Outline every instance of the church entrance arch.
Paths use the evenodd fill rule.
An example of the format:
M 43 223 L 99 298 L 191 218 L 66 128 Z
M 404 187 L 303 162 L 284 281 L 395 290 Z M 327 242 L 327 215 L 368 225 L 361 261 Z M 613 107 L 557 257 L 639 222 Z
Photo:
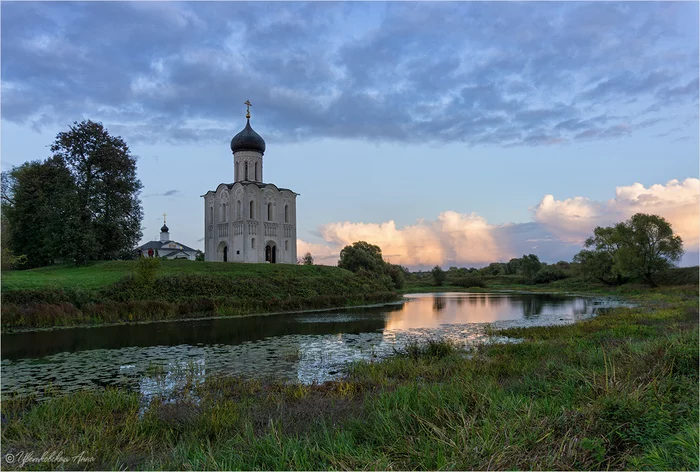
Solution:
M 226 242 L 222 241 L 219 245 L 217 251 L 217 260 L 221 262 L 228 262 L 228 248 Z
M 268 241 L 266 244 L 265 249 L 265 261 L 271 263 L 276 263 L 276 243 L 272 241 Z

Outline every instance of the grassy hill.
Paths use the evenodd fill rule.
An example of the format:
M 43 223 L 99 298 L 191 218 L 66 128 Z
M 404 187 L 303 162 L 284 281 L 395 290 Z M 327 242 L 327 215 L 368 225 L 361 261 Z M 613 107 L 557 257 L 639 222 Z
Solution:
M 102 261 L 79 267 L 72 264 L 66 264 L 21 271 L 10 271 L 2 274 L 2 291 L 52 288 L 57 289 L 75 288 L 86 289 L 100 289 L 134 273 L 136 261 Z M 198 274 L 228 277 L 258 277 L 283 276 L 343 278 L 349 275 L 349 271 L 329 266 L 302 266 L 283 264 L 256 264 L 205 262 L 182 260 L 161 260 L 158 276 Z
M 120 261 L 98 262 L 82 267 L 65 265 L 4 273 L 2 279 L 2 328 L 7 329 L 36 328 L 71 325 L 171 319 L 336 307 L 390 301 L 398 298 L 387 278 L 362 276 L 337 267 L 270 264 L 251 264 L 161 260 L 154 282 L 146 283 L 138 281 L 136 261 Z

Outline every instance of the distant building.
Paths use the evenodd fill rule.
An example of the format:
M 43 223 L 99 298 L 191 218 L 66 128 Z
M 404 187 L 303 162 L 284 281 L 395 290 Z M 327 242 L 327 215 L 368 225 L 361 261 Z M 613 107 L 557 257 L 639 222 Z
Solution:
M 205 239 L 205 261 L 265 263 L 297 263 L 296 233 L 296 198 L 298 194 L 288 189 L 278 187 L 271 183 L 263 183 L 263 156 L 266 147 L 263 138 L 250 127 L 250 102 L 247 101 L 246 125 L 243 130 L 233 137 L 230 145 L 234 162 L 234 183 L 220 183 L 215 190 L 204 193 L 205 217 L 204 225 Z
M 182 259 L 195 260 L 196 254 L 196 250 L 176 241 L 170 239 L 169 229 L 165 222 L 165 214 L 164 217 L 164 224 L 161 229 L 160 237 L 160 241 L 150 241 L 139 247 L 138 249 L 144 257 L 149 257 L 149 249 L 153 249 L 153 254 L 157 253 L 158 257 L 169 259 Z

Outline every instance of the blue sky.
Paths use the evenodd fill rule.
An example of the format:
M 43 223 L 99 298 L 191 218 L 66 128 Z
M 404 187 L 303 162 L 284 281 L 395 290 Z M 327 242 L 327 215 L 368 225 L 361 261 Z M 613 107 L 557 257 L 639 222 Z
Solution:
M 47 156 L 55 135 L 80 119 L 101 120 L 111 133 L 123 136 L 138 159 L 138 174 L 143 183 L 144 241 L 156 238 L 165 211 L 173 238 L 193 247 L 203 248 L 203 202 L 199 196 L 234 177 L 229 141 L 245 125 L 245 99 L 253 102 L 251 124 L 267 140 L 263 179 L 298 192 L 298 253 L 310 250 L 319 263 L 335 264 L 340 247 L 362 238 L 380 245 L 389 260 L 413 267 L 479 265 L 535 252 L 544 261 L 570 260 L 594 226 L 611 224 L 639 211 L 663 214 L 687 243 L 685 265 L 698 261 L 698 2 L 618 3 L 531 2 L 391 3 L 98 2 L 2 3 L 2 169 Z

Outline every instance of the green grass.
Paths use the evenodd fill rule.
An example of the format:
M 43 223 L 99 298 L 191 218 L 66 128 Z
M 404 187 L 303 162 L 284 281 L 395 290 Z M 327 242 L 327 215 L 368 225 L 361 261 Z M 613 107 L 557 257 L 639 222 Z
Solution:
M 271 384 L 228 377 L 210 377 L 202 384 L 187 387 L 171 401 L 157 399 L 140 415 L 139 395 L 126 391 L 82 392 L 39 403 L 20 399 L 2 402 L 2 454 L 59 449 L 68 457 L 84 451 L 96 459 L 79 468 L 327 470 L 336 469 L 429 469 L 476 470 L 495 469 L 586 470 L 698 470 L 698 291 L 687 288 L 638 293 L 639 307 L 614 309 L 576 325 L 507 330 L 502 333 L 524 340 L 518 344 L 484 345 L 467 352 L 440 340 L 409 347 L 384 361 L 354 364 L 344 379 L 319 385 Z M 71 468 L 75 464 L 30 464 L 30 468 Z
M 90 263 L 89 265 L 77 267 L 71 264 L 66 264 L 21 271 L 2 272 L 2 291 L 45 289 L 97 289 L 106 287 L 133 273 L 136 261 L 107 261 Z M 207 262 L 180 260 L 161 260 L 159 276 L 194 274 L 216 275 L 238 277 L 265 277 L 291 274 L 309 277 L 331 277 L 347 272 L 336 267 L 324 266 L 302 266 L 283 264 L 256 264 Z
M 272 264 L 252 264 L 162 260 L 151 277 L 138 272 L 136 261 L 102 262 L 83 267 L 61 266 L 5 273 L 2 280 L 2 329 L 27 329 L 110 323 L 165 320 L 217 316 L 233 316 L 255 313 L 284 312 L 328 308 L 395 301 L 398 297 L 388 277 L 383 278 L 359 275 L 337 267 Z

